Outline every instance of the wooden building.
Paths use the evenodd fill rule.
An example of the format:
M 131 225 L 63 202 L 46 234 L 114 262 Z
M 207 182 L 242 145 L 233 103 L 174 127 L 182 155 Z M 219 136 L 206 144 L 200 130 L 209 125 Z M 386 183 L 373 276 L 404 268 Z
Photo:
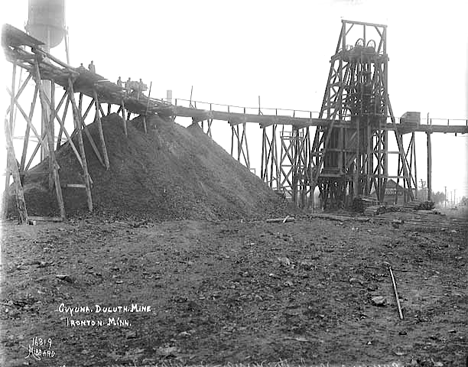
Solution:
M 386 184 L 385 193 L 384 198 L 382 203 L 391 205 L 394 204 L 403 205 L 404 201 L 405 193 L 407 193 L 407 189 L 396 183 L 393 179 L 389 179 Z M 377 198 L 375 190 L 371 194 L 372 197 Z

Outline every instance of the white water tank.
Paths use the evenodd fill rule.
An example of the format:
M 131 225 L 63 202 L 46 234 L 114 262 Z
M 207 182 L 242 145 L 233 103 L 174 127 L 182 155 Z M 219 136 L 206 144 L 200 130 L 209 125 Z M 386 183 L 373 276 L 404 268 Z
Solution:
M 26 31 L 33 37 L 38 39 L 46 44 L 49 49 L 58 46 L 61 42 L 65 34 L 65 0 L 28 0 L 28 21 L 26 27 Z

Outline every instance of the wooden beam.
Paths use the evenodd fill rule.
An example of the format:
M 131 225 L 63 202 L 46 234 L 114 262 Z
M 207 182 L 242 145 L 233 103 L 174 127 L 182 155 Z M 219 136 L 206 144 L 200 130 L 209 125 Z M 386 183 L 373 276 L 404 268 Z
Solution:
M 14 183 L 16 203 L 19 215 L 19 220 L 21 224 L 27 224 L 28 216 L 24 194 L 17 162 L 15 155 L 12 137 L 12 132 L 11 128 L 13 124 L 14 118 L 15 92 L 16 70 L 16 62 L 13 63 L 12 84 L 12 91 L 10 99 L 10 103 L 9 120 L 5 118 L 4 123 L 4 127 L 7 152 L 7 175 L 9 183 L 10 174 L 12 174 Z M 5 190 L 4 197 L 4 211 L 6 214 L 8 199 L 8 190 Z
M 60 147 L 61 145 L 62 134 L 65 128 L 64 123 L 62 124 L 61 125 L 61 129 L 60 127 L 57 143 L 57 148 L 56 146 L 57 151 Z M 66 119 L 66 116 L 68 112 L 69 102 L 70 102 L 68 97 L 66 101 L 62 117 L 62 118 L 63 123 Z M 68 138 L 70 140 L 71 138 L 67 136 L 67 140 Z M 65 93 L 67 93 L 66 90 Z M 68 96 L 68 94 L 66 95 Z
M 51 169 L 55 185 L 55 189 L 60 213 L 60 216 L 63 220 L 65 217 L 65 211 L 62 193 L 61 188 L 59 175 L 58 171 L 59 167 L 55 157 L 55 153 L 54 146 L 52 124 L 53 126 L 53 116 L 55 116 L 55 108 L 51 108 L 52 117 L 50 120 L 47 115 L 47 107 L 46 95 L 44 90 L 42 84 L 41 76 L 39 68 L 39 62 L 37 61 L 35 65 L 36 82 L 38 86 L 39 90 L 39 95 L 44 118 L 45 116 L 45 128 L 48 142 L 49 154 L 49 159 L 51 163 Z
M 101 116 L 105 116 L 105 113 L 101 104 L 99 102 L 98 105 L 98 110 L 100 111 L 101 115 Z
M 35 148 L 32 154 L 29 159 L 27 164 L 24 170 L 27 171 L 28 171 L 30 166 L 31 166 L 32 162 L 36 155 L 39 150 L 40 146 L 41 148 L 41 142 L 37 143 Z M 44 140 L 44 137 L 43 138 Z
M 103 153 L 105 165 L 107 170 L 109 169 L 110 165 L 107 150 L 102 127 L 101 117 L 100 115 L 102 112 L 100 108 L 100 104 L 98 98 L 97 92 L 94 89 L 94 99 L 96 107 L 96 122 L 98 126 L 99 135 L 101 144 L 101 148 Z
M 83 117 L 82 119 L 80 114 L 79 116 L 81 117 L 77 120 L 79 123 L 78 127 L 81 131 L 82 127 L 87 137 L 96 156 L 101 164 L 105 167 L 105 164 L 103 159 L 90 132 L 89 131 L 88 127 L 85 123 Z M 77 107 L 77 111 L 79 114 L 79 110 Z M 90 103 L 94 103 L 93 101 Z
M 83 115 L 82 113 L 82 120 L 84 121 L 88 115 L 91 110 L 92 107 L 95 106 L 94 99 L 93 97 L 88 105 L 88 106 L 85 111 Z M 81 109 L 80 110 L 81 112 Z
M 429 133 L 426 133 L 427 137 L 427 187 L 428 195 L 427 200 L 431 201 L 432 199 L 432 150 L 431 137 L 431 133 L 427 132 Z
M 20 170 L 24 172 L 25 170 L 26 157 L 29 141 L 30 132 L 31 128 L 29 123 L 27 123 L 26 126 L 26 130 L 25 135 L 23 141 L 23 148 L 20 165 Z M 32 121 L 38 94 L 38 89 L 36 85 L 35 87 L 33 97 L 33 99 L 31 103 L 30 110 L 28 117 L 29 121 Z
M 147 128 L 146 117 L 144 114 L 142 117 L 143 126 L 145 134 L 146 132 L 147 134 Z
M 32 123 L 32 121 L 31 120 L 22 107 L 16 99 L 14 99 L 14 103 L 20 112 L 21 113 L 35 135 L 39 142 L 41 142 L 41 136 Z M 10 95 L 11 96 L 14 94 L 7 88 L 7 91 Z
M 69 86 L 68 88 L 69 98 L 72 105 L 75 128 L 77 132 L 79 146 L 83 164 L 84 178 L 85 183 L 86 187 L 88 209 L 91 213 L 93 210 L 93 204 L 91 190 L 91 182 L 87 164 L 86 156 L 84 146 L 82 134 L 81 123 L 81 115 L 80 113 L 74 97 L 73 83 L 70 78 L 68 81 Z
M 25 89 L 29 81 L 31 80 L 32 76 L 33 75 L 29 74 L 28 75 L 26 79 L 22 84 L 20 88 L 16 94 L 15 96 L 15 100 L 18 100 L 22 93 Z M 6 114 L 9 114 L 11 106 L 8 106 L 7 109 Z
M 4 121 L 5 137 L 7 148 L 7 184 L 9 181 L 10 173 L 13 177 L 13 180 L 15 191 L 16 204 L 19 215 L 19 220 L 20 224 L 27 224 L 28 216 L 24 194 L 19 171 L 14 151 L 12 138 L 11 133 L 9 126 L 10 122 L 6 119 Z M 8 198 L 8 191 L 10 190 L 5 190 L 4 195 L 5 195 L 4 200 L 3 208 L 5 214 L 7 210 Z
M 122 115 L 123 124 L 125 136 L 127 136 L 128 138 L 127 125 L 127 120 L 125 107 L 123 99 L 121 102 L 121 107 L 120 107 Z
M 68 140 L 67 142 L 69 143 L 77 158 L 81 166 L 83 166 L 82 160 L 74 143 L 66 128 L 65 127 L 64 122 L 60 117 L 57 112 L 53 114 L 54 119 L 56 119 L 61 127 L 60 131 L 64 133 Z M 46 95 L 45 94 L 44 98 L 46 102 L 52 110 L 53 108 L 52 104 L 49 101 Z M 67 100 L 67 105 L 69 101 L 69 97 Z

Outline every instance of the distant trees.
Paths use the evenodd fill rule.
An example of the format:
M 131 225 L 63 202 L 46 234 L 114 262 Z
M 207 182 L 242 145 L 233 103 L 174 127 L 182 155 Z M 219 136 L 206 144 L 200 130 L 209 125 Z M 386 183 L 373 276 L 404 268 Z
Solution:
M 420 186 L 418 189 L 418 198 L 421 200 L 427 200 L 428 194 L 428 189 L 425 181 L 421 180 L 420 182 Z M 446 198 L 445 193 L 439 191 L 435 193 L 432 190 L 431 200 L 436 204 L 442 204 L 445 202 Z
M 444 193 L 442 192 L 438 192 L 434 193 L 433 191 L 432 196 L 432 201 L 436 204 L 441 204 L 445 202 L 446 198 Z

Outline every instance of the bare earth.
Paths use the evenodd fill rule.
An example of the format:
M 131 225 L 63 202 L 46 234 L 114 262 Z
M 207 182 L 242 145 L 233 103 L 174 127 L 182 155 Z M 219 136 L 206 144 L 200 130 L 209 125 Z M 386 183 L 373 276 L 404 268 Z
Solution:
M 203 364 L 253 363 L 286 361 L 292 365 L 329 363 L 348 366 L 395 362 L 415 366 L 463 366 L 468 350 L 468 232 L 466 219 L 453 219 L 454 211 L 447 214 L 390 213 L 375 217 L 371 222 L 337 221 L 304 217 L 292 223 L 267 223 L 263 221 L 214 221 L 192 220 L 156 222 L 106 219 L 91 216 L 73 219 L 65 223 L 39 223 L 34 226 L 20 226 L 13 222 L 3 222 L 2 250 L 1 339 L 4 366 L 59 366 L 154 365 L 158 363 Z M 390 263 L 395 274 L 405 320 L 399 319 L 389 271 L 385 262 Z M 37 361 L 28 350 L 28 346 L 45 352 Z M 383 296 L 386 304 L 378 307 L 371 301 L 374 296 Z M 403 219 L 404 223 L 395 227 L 390 224 L 393 219 Z

